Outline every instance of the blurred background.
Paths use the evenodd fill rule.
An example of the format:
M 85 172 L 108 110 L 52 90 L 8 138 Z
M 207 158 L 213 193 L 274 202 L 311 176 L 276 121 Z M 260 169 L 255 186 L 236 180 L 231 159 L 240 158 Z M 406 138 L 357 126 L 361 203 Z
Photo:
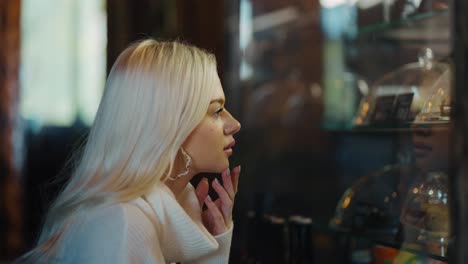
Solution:
M 0 260 L 8 261 L 29 249 L 36 239 L 46 210 L 69 175 L 66 163 L 72 152 L 85 138 L 98 106 L 108 72 L 120 52 L 134 40 L 150 37 L 188 42 L 214 53 L 227 99 L 227 107 L 242 124 L 231 165 L 243 165 L 234 215 L 236 225 L 231 254 L 231 263 L 379 263 L 413 257 L 446 263 L 449 234 L 449 205 L 447 201 L 452 125 L 452 77 L 453 61 L 450 2 L 443 0 L 231 0 L 5 0 L 0 2 L 0 256 Z M 434 194 L 423 196 L 417 194 L 431 190 Z M 427 223 L 429 218 L 437 220 L 439 224 Z

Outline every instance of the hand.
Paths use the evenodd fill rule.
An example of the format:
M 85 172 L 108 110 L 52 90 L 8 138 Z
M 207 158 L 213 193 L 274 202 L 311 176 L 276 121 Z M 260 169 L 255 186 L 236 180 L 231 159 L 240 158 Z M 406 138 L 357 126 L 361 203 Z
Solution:
M 208 180 L 205 178 L 199 183 L 196 189 L 196 193 L 201 207 L 206 203 L 207 209 L 202 214 L 203 223 L 209 232 L 213 235 L 218 235 L 227 231 L 232 226 L 232 212 L 235 198 L 238 188 L 238 183 L 240 172 L 240 165 L 234 168 L 232 172 L 228 169 L 222 173 L 222 177 L 223 185 L 216 179 L 212 182 L 212 186 L 217 193 L 219 197 L 216 201 L 212 201 L 211 197 L 208 195 L 209 185 Z

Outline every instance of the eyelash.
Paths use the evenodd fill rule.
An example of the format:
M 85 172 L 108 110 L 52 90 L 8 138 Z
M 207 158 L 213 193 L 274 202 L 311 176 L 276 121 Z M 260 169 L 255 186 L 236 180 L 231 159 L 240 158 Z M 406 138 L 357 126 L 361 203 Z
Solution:
M 224 108 L 222 108 L 218 109 L 215 113 L 215 115 L 219 116 L 224 110 Z

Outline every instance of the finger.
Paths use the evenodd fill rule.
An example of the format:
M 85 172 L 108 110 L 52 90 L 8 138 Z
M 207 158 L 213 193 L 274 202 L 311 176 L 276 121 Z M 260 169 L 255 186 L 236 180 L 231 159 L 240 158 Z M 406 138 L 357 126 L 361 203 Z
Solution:
M 206 210 L 202 212 L 202 222 L 204 226 L 208 229 L 211 234 L 212 232 L 213 227 L 212 226 L 211 215 L 209 215 L 209 210 Z
M 224 223 L 225 221 L 226 226 L 230 226 L 230 223 L 232 223 L 232 219 L 233 203 L 226 205 L 222 202 L 220 198 L 213 202 L 215 203 L 215 204 L 222 214 L 224 218 Z
M 209 213 L 211 214 L 213 227 L 216 233 L 220 234 L 221 233 L 226 229 L 226 224 L 225 226 L 224 218 L 222 214 L 216 206 L 209 195 L 208 194 L 205 200 L 205 204 L 207 205 Z
M 212 184 L 213 187 L 217 193 L 220 199 L 223 206 L 224 207 L 232 207 L 233 202 L 230 196 L 223 186 L 222 186 L 217 178 L 216 177 Z
M 231 175 L 230 169 L 229 168 L 223 173 L 222 174 L 223 186 L 226 191 L 229 195 L 232 201 L 233 199 L 234 201 L 235 192 L 232 184 Z
M 218 193 L 219 199 L 215 201 L 215 204 L 217 204 L 224 218 L 225 222 L 225 224 L 230 223 L 232 220 L 233 200 L 231 200 L 230 196 L 216 178 L 212 185 L 216 192 Z
M 238 186 L 239 178 L 241 170 L 241 166 L 239 165 L 234 168 L 231 174 L 231 178 L 234 191 L 234 194 L 237 194 L 238 190 Z
M 209 184 L 207 178 L 203 178 L 199 183 L 196 188 L 195 192 L 199 202 L 199 206 L 202 207 L 204 203 L 204 201 L 208 194 L 209 188 Z
M 221 199 L 216 199 L 218 200 L 214 201 L 215 205 L 219 208 L 221 208 L 222 204 L 222 203 Z

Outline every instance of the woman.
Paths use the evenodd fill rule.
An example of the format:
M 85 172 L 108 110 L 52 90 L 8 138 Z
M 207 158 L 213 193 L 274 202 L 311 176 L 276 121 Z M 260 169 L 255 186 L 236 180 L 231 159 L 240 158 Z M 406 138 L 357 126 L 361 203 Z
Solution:
M 21 263 L 166 263 L 171 262 L 194 263 L 227 263 L 233 229 L 232 216 L 233 201 L 237 190 L 240 165 L 230 172 L 228 159 L 235 143 L 233 136 L 240 128 L 240 124 L 224 108 L 225 98 L 216 69 L 216 62 L 214 56 L 197 48 L 176 42 L 160 42 L 153 40 L 144 40 L 130 46 L 119 56 L 110 73 L 102 100 L 81 157 L 70 180 L 50 209 L 37 246 L 17 261 Z M 199 172 L 222 173 L 222 183 L 214 179 L 212 186 L 220 198 L 214 202 L 208 194 L 209 184 L 207 179 L 203 179 L 195 189 L 189 182 Z M 208 208 L 203 211 L 203 204 Z

